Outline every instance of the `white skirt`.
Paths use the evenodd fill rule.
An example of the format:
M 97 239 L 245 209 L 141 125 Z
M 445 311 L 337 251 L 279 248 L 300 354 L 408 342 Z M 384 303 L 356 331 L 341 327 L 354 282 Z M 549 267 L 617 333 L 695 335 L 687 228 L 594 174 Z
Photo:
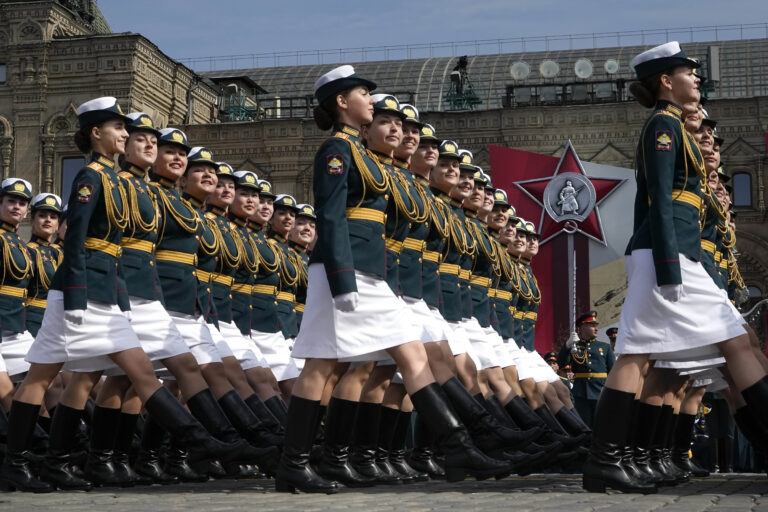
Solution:
M 482 370 L 500 366 L 496 360 L 496 352 L 492 341 L 485 331 L 480 325 L 475 317 L 470 319 L 464 319 L 461 323 L 471 343 L 472 348 L 476 355 L 480 363 L 477 369 Z
M 107 304 L 88 300 L 83 323 L 78 326 L 64 319 L 64 308 L 63 293 L 58 290 L 49 290 L 46 309 L 40 329 L 26 357 L 26 362 L 43 364 L 64 363 L 63 371 L 71 371 L 76 367 L 81 372 L 100 371 L 115 366 L 108 355 L 134 348 L 141 348 L 140 343 L 127 318 L 116 304 Z
M 0 368 L 0 371 L 6 371 L 13 381 L 21 381 L 24 375 L 29 369 L 30 364 L 25 360 L 30 348 L 34 342 L 34 338 L 27 330 L 22 333 L 14 333 L 3 336 L 0 345 L 0 359 L 4 360 L 4 368 Z M 19 378 L 13 379 L 14 376 Z
M 620 354 L 653 354 L 652 358 L 660 359 L 666 353 L 702 348 L 708 349 L 702 357 L 720 355 L 716 344 L 745 333 L 741 316 L 736 314 L 728 299 L 717 287 L 700 263 L 691 261 L 685 255 L 679 255 L 683 287 L 682 296 L 678 302 L 672 303 L 663 298 L 657 285 L 651 249 L 637 249 L 624 259 L 628 277 L 628 290 L 621 314 L 615 351 Z
M 216 346 L 208 326 L 201 315 L 195 316 L 174 312 L 169 312 L 176 326 L 183 337 L 189 350 L 195 358 L 199 365 L 214 363 L 221 363 L 221 356 Z
M 234 357 L 233 353 L 229 346 L 227 341 L 221 333 L 219 329 L 212 323 L 207 323 L 208 328 L 217 350 L 221 358 L 228 357 Z
M 438 320 L 434 313 L 429 307 L 423 299 L 417 299 L 410 297 L 403 297 L 402 299 L 408 307 L 412 314 L 414 322 L 421 330 L 419 339 L 424 343 L 447 341 L 450 328 L 442 317 Z
M 511 366 L 516 366 L 516 357 L 515 352 L 519 349 L 513 339 L 510 347 L 510 341 L 506 340 L 502 340 L 502 344 L 494 346 L 499 364 L 502 369 Z
M 300 330 L 291 355 L 296 358 L 315 358 L 336 359 L 342 361 L 375 361 L 389 358 L 386 349 L 420 339 L 420 329 L 414 323 L 410 312 L 403 301 L 397 298 L 383 279 L 355 271 L 359 300 L 357 310 L 350 312 L 341 312 L 334 307 L 333 300 L 323 264 L 316 263 L 309 266 L 307 300 Z
M 472 360 L 477 368 L 480 368 L 481 364 L 468 335 L 465 330 L 462 322 L 447 322 L 452 331 L 451 337 L 449 337 L 448 342 L 453 355 L 456 356 L 463 354 L 467 354 Z
M 653 367 L 664 369 L 673 369 L 678 371 L 682 375 L 684 372 L 694 370 L 702 370 L 719 367 L 725 365 L 725 359 L 722 357 L 714 357 L 716 358 L 698 359 L 692 359 L 678 360 L 666 359 L 656 360 Z
M 228 347 L 233 355 L 238 361 L 244 370 L 260 367 L 269 367 L 255 343 L 249 338 L 245 337 L 234 323 L 227 323 L 219 321 L 219 329 Z
M 275 377 L 278 382 L 295 378 L 299 376 L 299 371 L 294 360 L 291 356 L 291 350 L 288 342 L 284 337 L 281 331 L 270 333 L 264 333 L 259 331 L 251 330 L 251 338 L 259 349 Z

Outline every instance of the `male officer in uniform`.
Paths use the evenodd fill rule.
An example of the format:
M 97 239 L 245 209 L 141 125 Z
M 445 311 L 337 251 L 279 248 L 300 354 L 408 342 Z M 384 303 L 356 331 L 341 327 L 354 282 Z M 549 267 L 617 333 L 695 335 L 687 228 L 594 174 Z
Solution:
M 608 329 L 607 328 L 606 334 L 609 339 L 609 343 L 611 347 L 612 350 L 615 350 L 615 345 L 617 337 L 618 332 L 618 328 L 616 327 L 612 327 Z
M 558 360 L 560 366 L 571 365 L 574 375 L 573 388 L 574 406 L 581 417 L 587 425 L 592 426 L 597 403 L 608 374 L 616 360 L 611 345 L 596 340 L 599 325 L 596 311 L 591 311 L 582 315 L 577 319 L 576 324 L 579 341 L 565 344 L 559 353 Z

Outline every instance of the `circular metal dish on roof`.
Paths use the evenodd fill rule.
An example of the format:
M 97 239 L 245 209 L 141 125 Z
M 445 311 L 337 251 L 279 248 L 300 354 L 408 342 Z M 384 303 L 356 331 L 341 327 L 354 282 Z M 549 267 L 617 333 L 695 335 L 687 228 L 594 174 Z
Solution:
M 542 77 L 547 78 L 553 78 L 559 74 L 560 68 L 559 64 L 552 60 L 546 60 L 541 63 L 539 67 L 539 71 Z
M 516 80 L 522 80 L 528 77 L 531 71 L 530 65 L 523 61 L 519 61 L 512 64 L 510 71 L 511 76 Z

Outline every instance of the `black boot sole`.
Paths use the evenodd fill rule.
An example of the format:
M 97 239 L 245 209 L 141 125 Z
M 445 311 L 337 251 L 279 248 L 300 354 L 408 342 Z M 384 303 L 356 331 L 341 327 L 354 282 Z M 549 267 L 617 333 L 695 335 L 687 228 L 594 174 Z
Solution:
M 605 493 L 606 489 L 610 488 L 624 493 L 637 494 L 654 494 L 658 492 L 657 487 L 630 487 L 617 485 L 598 479 L 585 476 L 584 475 L 582 485 L 587 492 L 598 493 Z

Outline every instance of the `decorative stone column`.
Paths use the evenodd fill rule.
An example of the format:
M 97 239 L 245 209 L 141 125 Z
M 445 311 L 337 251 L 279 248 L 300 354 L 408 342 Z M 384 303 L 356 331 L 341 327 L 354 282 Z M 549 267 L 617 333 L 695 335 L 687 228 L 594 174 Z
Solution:
M 0 137 L 0 169 L 3 180 L 10 176 L 10 167 L 13 141 L 13 137 L 8 136 L 6 137 Z
M 41 191 L 51 193 L 55 193 L 54 188 L 53 169 L 55 153 L 54 142 L 54 135 L 41 135 L 42 147 L 42 165 L 43 169 L 42 178 L 40 186 Z

